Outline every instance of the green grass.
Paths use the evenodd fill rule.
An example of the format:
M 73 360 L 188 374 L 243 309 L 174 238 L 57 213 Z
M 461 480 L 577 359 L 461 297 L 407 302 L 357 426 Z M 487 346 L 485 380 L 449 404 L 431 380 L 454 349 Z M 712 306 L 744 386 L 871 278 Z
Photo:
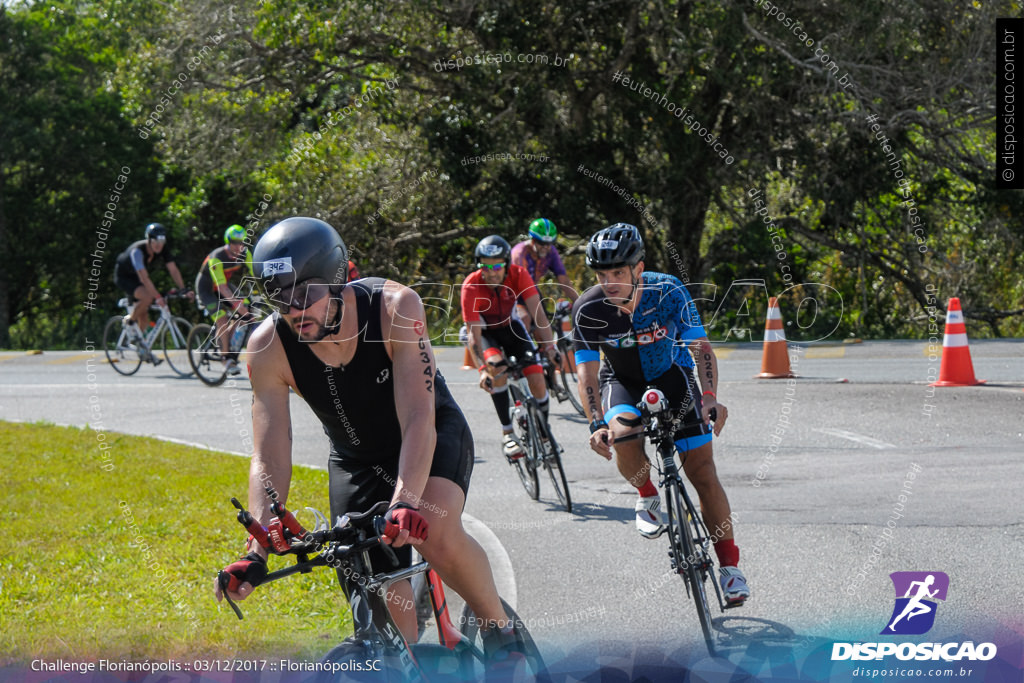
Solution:
M 35 658 L 182 659 L 279 655 L 314 660 L 352 631 L 349 610 L 332 571 L 321 570 L 259 587 L 241 606 L 246 620 L 239 621 L 225 602 L 215 603 L 212 586 L 218 569 L 241 555 L 246 532 L 236 521 L 230 497 L 246 502 L 248 459 L 148 439 L 106 432 L 113 469 L 105 471 L 93 430 L 0 422 L 0 448 L 4 499 L 3 550 L 0 554 L 0 665 L 23 664 Z M 327 472 L 295 467 L 288 503 L 297 511 L 308 505 L 327 512 Z M 271 557 L 271 571 L 295 560 Z M 300 521 L 312 526 L 310 514 L 299 512 Z

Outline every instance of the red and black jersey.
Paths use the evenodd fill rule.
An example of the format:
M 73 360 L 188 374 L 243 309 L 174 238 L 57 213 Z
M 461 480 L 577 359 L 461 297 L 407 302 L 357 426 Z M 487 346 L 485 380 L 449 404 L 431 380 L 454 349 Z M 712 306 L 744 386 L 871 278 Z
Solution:
M 484 283 L 481 270 L 474 271 L 464 281 L 460 295 L 463 319 L 467 323 L 482 321 L 488 327 L 502 327 L 508 325 L 512 317 L 517 298 L 526 299 L 539 293 L 526 269 L 516 265 L 508 265 L 505 279 L 501 284 L 493 287 Z

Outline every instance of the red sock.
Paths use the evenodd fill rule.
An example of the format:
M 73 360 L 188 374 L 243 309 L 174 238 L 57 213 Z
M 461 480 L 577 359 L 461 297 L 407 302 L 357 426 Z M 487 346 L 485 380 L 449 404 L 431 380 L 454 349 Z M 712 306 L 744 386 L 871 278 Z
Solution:
M 713 544 L 719 560 L 720 566 L 724 567 L 731 566 L 738 566 L 739 554 L 739 550 L 733 539 L 722 539 Z
M 657 496 L 658 492 L 656 487 L 650 479 L 648 479 L 647 483 L 640 487 L 638 487 L 639 495 L 642 497 L 650 497 Z

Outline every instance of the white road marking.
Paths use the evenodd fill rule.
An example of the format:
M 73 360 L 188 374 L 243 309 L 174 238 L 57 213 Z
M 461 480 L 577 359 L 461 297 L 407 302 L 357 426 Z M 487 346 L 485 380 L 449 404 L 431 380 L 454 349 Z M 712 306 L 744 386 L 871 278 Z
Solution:
M 812 431 L 835 436 L 871 446 L 877 449 L 883 449 L 896 448 L 896 445 L 866 436 L 843 430 L 828 428 L 815 428 Z

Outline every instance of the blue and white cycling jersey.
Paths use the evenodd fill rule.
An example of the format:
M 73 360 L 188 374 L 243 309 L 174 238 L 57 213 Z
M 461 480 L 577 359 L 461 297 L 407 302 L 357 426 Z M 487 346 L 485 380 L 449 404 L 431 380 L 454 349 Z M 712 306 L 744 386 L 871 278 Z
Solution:
M 600 286 L 593 286 L 577 300 L 573 309 L 575 358 L 577 363 L 600 360 L 600 352 L 604 350 L 605 362 L 601 370 L 602 381 L 609 373 L 622 382 L 645 383 L 655 380 L 673 367 L 694 368 L 693 360 L 686 347 L 687 343 L 706 335 L 699 313 L 685 285 L 676 277 L 663 273 L 643 272 L 640 279 L 641 294 L 638 305 L 631 316 L 607 301 Z

